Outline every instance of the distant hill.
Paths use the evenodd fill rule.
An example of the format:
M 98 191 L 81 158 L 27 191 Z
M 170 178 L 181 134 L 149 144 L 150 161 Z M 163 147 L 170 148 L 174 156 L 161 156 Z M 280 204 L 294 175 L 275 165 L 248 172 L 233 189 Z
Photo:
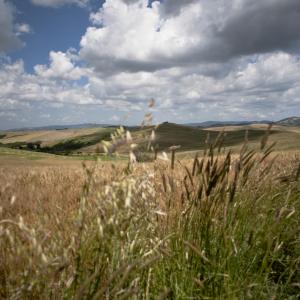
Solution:
M 208 121 L 197 123 L 188 123 L 183 125 L 185 125 L 193 127 L 201 127 L 205 128 L 210 127 L 232 126 L 241 126 L 255 124 L 269 124 L 274 122 L 267 120 L 262 120 L 260 121 Z
M 56 130 L 42 130 L 7 132 L 0 133 L 0 147 L 6 147 L 18 149 L 29 149 L 33 148 L 44 152 L 60 154 L 78 153 L 82 154 L 87 153 L 93 153 L 98 149 L 102 140 L 110 140 L 111 133 L 116 129 L 112 127 L 105 127 L 99 128 L 92 124 L 92 128 L 66 129 L 68 130 L 60 129 L 54 126 Z M 229 126 L 213 126 L 209 123 L 211 127 L 189 126 L 165 122 L 156 127 L 155 133 L 155 146 L 161 151 L 168 151 L 169 147 L 175 145 L 181 145 L 180 151 L 191 151 L 204 149 L 206 140 L 209 133 L 210 142 L 213 142 L 221 131 L 224 131 L 226 135 L 224 142 L 224 146 L 229 147 L 234 150 L 244 143 L 245 137 L 245 133 L 248 132 L 248 140 L 251 145 L 259 145 L 261 139 L 265 134 L 267 124 L 254 124 L 237 126 L 237 124 Z M 288 126 L 275 123 L 270 136 L 270 141 L 277 142 L 276 149 L 283 150 L 300 149 L 300 126 Z M 138 144 L 141 151 L 147 151 L 151 132 L 154 127 L 128 127 L 125 129 L 131 131 L 134 143 Z M 129 145 L 122 145 L 118 150 L 119 153 L 128 153 Z M 287 124 L 295 124 L 296 118 L 289 119 Z
M 281 120 L 277 122 L 275 123 L 279 125 L 290 126 L 300 126 L 300 117 L 293 116 L 293 117 L 286 118 Z
M 268 124 L 273 123 L 278 125 L 293 126 L 300 126 L 300 117 L 292 116 L 294 117 L 289 117 L 282 120 L 276 122 L 268 120 L 240 121 L 211 121 L 197 122 L 181 124 L 183 126 L 195 127 L 204 128 L 214 127 L 235 126 L 243 126 L 255 124 Z M 82 123 L 84 124 L 62 125 L 54 125 L 35 127 L 28 127 L 5 130 L 0 131 L 3 132 L 15 131 L 13 132 L 22 131 L 34 131 L 57 130 L 77 129 L 100 128 L 115 128 L 121 125 L 104 124 L 98 123 Z M 140 129 L 140 126 L 124 126 L 129 130 L 133 130 L 135 131 Z M 162 124 L 169 124 L 166 122 Z
M 156 133 L 156 143 L 159 145 L 159 149 L 164 150 L 173 145 L 181 145 L 181 150 L 203 149 L 208 135 L 211 143 L 217 138 L 219 132 L 210 130 L 205 130 L 199 127 L 195 127 L 165 122 L 158 126 Z M 224 141 L 224 146 L 234 146 L 243 143 L 245 138 L 246 128 L 226 133 L 226 137 Z M 247 129 L 248 133 L 248 141 L 258 141 L 265 134 L 265 130 L 253 129 Z
M 273 123 L 278 125 L 291 126 L 300 126 L 300 117 L 294 116 L 293 117 L 289 117 L 275 122 L 269 120 L 251 121 L 208 121 L 196 123 L 188 123 L 183 125 L 185 125 L 193 127 L 200 127 L 204 128 L 213 127 L 236 126 L 242 126 L 256 124 L 268 124 Z
M 5 130 L 2 131 L 13 131 L 15 132 L 18 131 L 38 131 L 53 130 L 57 130 L 76 129 L 97 128 L 116 127 L 116 126 L 109 124 L 103 124 L 89 123 L 85 123 L 83 124 L 63 125 L 54 125 L 35 127 L 28 127 Z

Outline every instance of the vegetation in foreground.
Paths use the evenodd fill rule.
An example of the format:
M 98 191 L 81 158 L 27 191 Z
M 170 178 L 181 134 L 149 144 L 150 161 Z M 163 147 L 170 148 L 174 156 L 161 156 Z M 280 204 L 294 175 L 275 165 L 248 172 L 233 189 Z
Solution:
M 170 167 L 170 162 L 155 162 L 150 164 L 108 165 L 95 164 L 78 171 L 68 171 L 48 169 L 41 174 L 37 171 L 8 174 L 7 170 L 2 170 L 0 238 L 0 297 L 7 299 L 298 299 L 300 295 L 300 201 L 300 179 L 299 154 L 273 157 L 264 137 L 260 150 L 256 152 L 244 146 L 238 155 L 223 152 L 220 141 L 209 147 L 192 161 L 176 162 L 174 169 Z

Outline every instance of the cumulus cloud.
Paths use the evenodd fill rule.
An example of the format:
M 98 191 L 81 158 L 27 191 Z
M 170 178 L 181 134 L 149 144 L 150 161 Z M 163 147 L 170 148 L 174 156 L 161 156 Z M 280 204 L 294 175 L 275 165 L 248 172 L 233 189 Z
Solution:
M 5 52 L 13 48 L 16 48 L 21 46 L 22 44 L 20 40 L 18 39 L 14 30 L 14 9 L 8 2 L 4 0 L 0 0 L 0 53 Z
M 223 62 L 237 57 L 276 51 L 291 51 L 299 46 L 300 36 L 300 2 L 296 0 L 266 0 L 258 2 L 247 0 L 190 0 L 186 1 L 168 0 L 162 2 L 154 1 L 150 8 L 147 0 L 126 1 L 122 0 L 107 0 L 98 12 L 91 14 L 91 19 L 94 25 L 88 28 L 81 40 L 81 56 L 100 72 L 139 71 L 150 71 L 182 65 L 200 63 Z
M 298 93 L 300 88 L 300 61 L 295 56 L 282 52 L 268 54 L 261 54 L 250 60 L 246 58 L 241 59 L 227 72 L 220 76 L 213 76 L 202 73 L 201 66 L 178 67 L 152 72 L 124 72 L 113 75 L 107 78 L 99 77 L 96 72 L 90 78 L 90 92 L 100 98 L 104 100 L 104 104 L 124 111 L 133 109 L 141 110 L 150 98 L 154 97 L 157 101 L 157 114 L 161 116 L 161 120 L 165 120 L 166 116 L 172 118 L 183 117 L 182 121 L 192 118 L 196 120 L 210 119 L 253 119 L 268 118 L 273 119 L 275 115 L 279 115 L 284 111 L 288 114 L 289 108 L 293 106 L 292 113 L 294 109 L 300 109 L 300 97 Z
M 34 68 L 35 72 L 40 76 L 46 78 L 53 78 L 71 80 L 79 80 L 84 74 L 84 69 L 78 67 L 74 65 L 76 59 L 76 55 L 70 51 L 66 53 L 61 52 L 57 52 L 51 51 L 49 55 L 50 63 L 49 67 L 44 65 L 36 65 Z
M 14 62 L 2 64 L 0 68 L 0 105 L 1 109 L 16 109 L 21 108 L 29 103 L 46 103 L 50 105 L 54 103 L 69 104 L 90 104 L 101 103 L 101 100 L 90 94 L 88 86 L 79 86 L 71 82 L 58 83 L 57 81 L 38 75 L 27 74 L 24 69 L 24 64 L 22 60 Z
M 102 112 L 98 117 L 110 121 L 110 116 L 115 115 L 120 119 L 122 114 L 130 112 L 136 114 L 134 119 L 136 123 L 141 119 L 149 98 L 154 98 L 158 101 L 154 112 L 159 122 L 167 119 L 179 122 L 194 121 L 213 119 L 254 119 L 267 118 L 274 119 L 289 113 L 291 114 L 300 109 L 300 61 L 295 56 L 282 52 L 270 54 L 263 54 L 256 56 L 254 60 L 243 59 L 222 76 L 217 77 L 203 74 L 199 71 L 200 66 L 192 66 L 188 68 L 177 67 L 151 72 L 123 72 L 106 77 L 99 76 L 97 72 L 82 70 L 88 76 L 86 84 L 78 84 L 71 78 L 62 81 L 47 74 L 37 72 L 33 75 L 25 72 L 22 61 L 3 64 L 0 69 L 0 106 L 3 113 L 15 113 L 18 120 L 30 106 L 36 107 L 42 104 L 45 108 L 46 113 L 49 108 L 59 106 L 60 111 L 73 104 L 77 107 L 76 111 L 81 112 L 96 105 L 100 107 Z M 93 115 L 93 110 L 88 113 Z
M 35 5 L 47 7 L 51 7 L 55 8 L 60 7 L 66 5 L 70 5 L 74 4 L 79 6 L 82 7 L 86 6 L 89 2 L 91 0 L 31 0 L 31 2 Z
M 183 55 L 196 41 L 191 34 L 190 38 L 187 32 L 191 33 L 194 25 L 191 19 L 197 16 L 199 9 L 190 7 L 178 18 L 167 20 L 163 23 L 160 17 L 159 6 L 159 2 L 153 2 L 150 9 L 147 0 L 140 0 L 129 4 L 119 0 L 107 0 L 102 7 L 97 13 L 92 15 L 92 20 L 100 27 L 92 27 L 88 28 L 86 33 L 81 40 L 81 57 L 88 61 L 92 65 L 100 72 L 106 71 L 117 72 L 121 70 L 128 71 L 151 71 L 172 66 L 176 57 Z

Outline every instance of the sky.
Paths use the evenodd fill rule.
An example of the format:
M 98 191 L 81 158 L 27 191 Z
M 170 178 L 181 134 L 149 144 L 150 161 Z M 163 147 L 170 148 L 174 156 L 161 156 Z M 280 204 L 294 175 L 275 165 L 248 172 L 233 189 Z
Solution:
M 156 105 L 151 110 L 156 123 L 164 122 L 191 123 L 212 120 L 224 121 L 229 120 L 277 120 L 290 116 L 300 116 L 300 0 L 163 0 L 158 1 L 138 0 L 0 0 L 0 129 L 53 125 L 61 125 L 87 123 L 110 124 L 140 124 L 145 113 L 149 112 L 148 104 L 150 99 L 155 99 Z

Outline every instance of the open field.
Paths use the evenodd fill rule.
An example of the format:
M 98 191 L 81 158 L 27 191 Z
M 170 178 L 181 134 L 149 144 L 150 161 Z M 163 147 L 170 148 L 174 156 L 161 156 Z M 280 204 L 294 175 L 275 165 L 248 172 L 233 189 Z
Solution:
M 61 130 L 39 131 L 10 132 L 3 133 L 1 137 L 0 142 L 3 146 L 16 149 L 35 150 L 42 152 L 60 154 L 64 154 L 77 153 L 82 148 L 96 144 L 103 140 L 110 139 L 110 134 L 115 130 L 112 128 L 92 128 L 88 129 L 79 129 L 75 130 L 71 129 Z
M 86 128 L 84 129 L 78 129 L 50 130 L 26 131 L 16 131 L 6 132 L 2 134 L 6 136 L 2 139 L 2 143 L 7 144 L 7 143 L 28 142 L 35 142 L 40 141 L 46 145 L 60 141 L 68 139 L 76 138 L 84 136 L 88 136 L 107 131 L 111 131 L 103 128 Z
M 287 126 L 273 125 L 269 139 L 270 142 L 275 142 L 276 144 L 275 149 L 279 151 L 294 150 L 300 150 L 300 126 Z M 268 129 L 268 125 L 264 124 L 252 124 L 254 125 L 242 126 L 232 126 L 218 127 L 208 128 L 205 130 L 212 131 L 221 132 L 223 131 L 233 133 L 231 132 L 243 131 L 248 130 L 249 132 L 254 131 L 260 130 L 258 131 L 264 131 Z M 258 146 L 260 141 L 254 138 L 252 141 L 253 146 Z
M 99 160 L 100 161 L 123 161 L 127 159 L 127 157 L 123 155 L 115 155 L 109 156 L 92 153 L 91 154 L 71 155 L 58 155 L 35 151 L 22 150 L 18 149 L 13 149 L 1 146 L 0 147 L 0 167 L 7 166 L 7 167 L 14 166 L 16 167 L 21 166 L 29 166 L 27 167 L 36 166 L 69 166 L 73 165 L 77 166 L 81 166 L 83 162 L 87 162 Z
M 4 299 L 245 299 L 298 299 L 300 295 L 300 201 L 300 150 L 290 150 L 271 152 L 264 138 L 255 152 L 251 150 L 255 144 L 249 142 L 248 149 L 241 149 L 236 142 L 243 135 L 238 129 L 239 135 L 228 135 L 232 139 L 226 142 L 236 148 L 234 155 L 219 145 L 207 152 L 198 151 L 198 158 L 190 159 L 195 153 L 195 149 L 183 160 L 186 152 L 178 153 L 173 170 L 169 160 L 148 163 L 128 164 L 125 159 L 120 162 L 85 160 L 85 157 L 61 156 L 39 152 L 0 148 L 0 297 Z M 182 142 L 197 132 L 199 139 L 205 138 L 204 132 L 185 129 L 167 140 L 168 125 L 162 128 L 157 130 L 157 138 L 165 148 L 172 144 L 173 137 Z M 194 144 L 190 142 L 184 149 L 194 149 Z M 269 138 L 281 133 L 275 132 Z M 142 142 L 144 136 L 138 136 Z
M 92 128 L 88 129 L 73 129 L 45 131 L 11 132 L 1 134 L 0 142 L 3 146 L 17 149 L 34 150 L 46 153 L 76 155 L 83 155 L 92 154 L 98 151 L 102 152 L 102 140 L 110 141 L 110 134 L 116 130 L 113 128 Z M 244 143 L 246 132 L 249 144 L 255 147 L 259 144 L 267 128 L 267 124 L 257 124 L 241 126 L 232 126 L 205 128 L 206 129 L 170 123 L 164 123 L 159 125 L 156 129 L 155 143 L 160 151 L 167 151 L 170 146 L 177 145 L 181 146 L 181 151 L 191 151 L 204 150 L 208 135 L 210 142 L 213 142 L 221 132 L 225 132 L 224 147 L 236 151 Z M 300 126 L 288 126 L 274 125 L 270 133 L 270 141 L 276 142 L 276 150 L 280 151 L 293 150 L 300 150 Z M 142 151 L 146 151 L 149 136 L 154 127 L 149 127 L 141 128 L 135 127 L 132 131 L 133 138 L 140 147 Z M 119 147 L 119 153 L 128 153 L 128 146 Z

